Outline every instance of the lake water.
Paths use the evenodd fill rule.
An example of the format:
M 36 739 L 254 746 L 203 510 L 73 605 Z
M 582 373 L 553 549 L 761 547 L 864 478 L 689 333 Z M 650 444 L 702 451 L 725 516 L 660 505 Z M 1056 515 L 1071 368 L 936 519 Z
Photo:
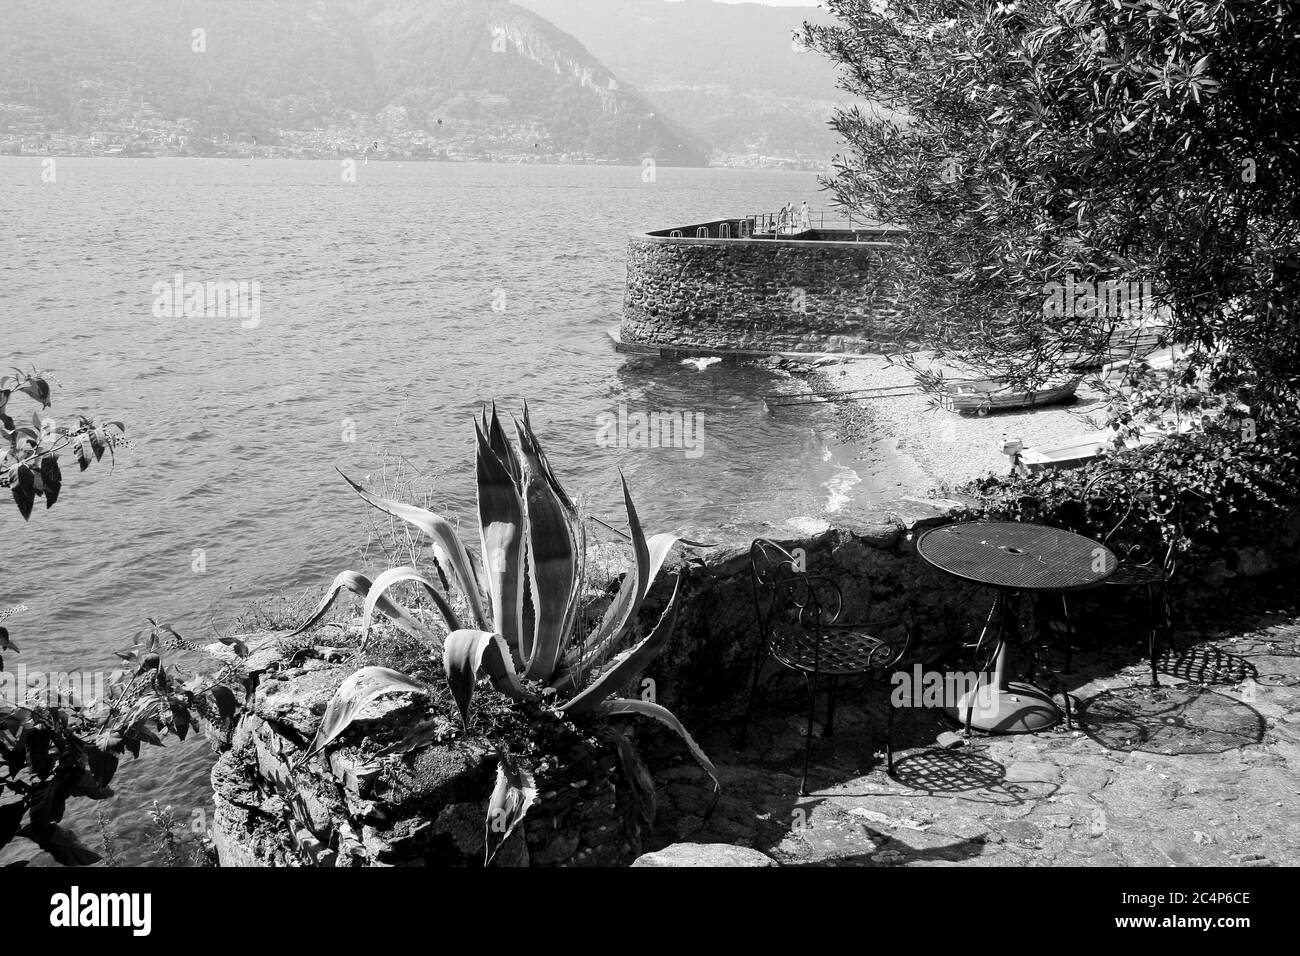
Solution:
M 136 446 L 80 475 L 68 458 L 59 505 L 24 524 L 11 503 L 0 514 L 4 550 L 0 606 L 27 605 L 8 625 L 23 654 L 6 656 L 6 666 L 53 671 L 111 668 L 145 615 L 165 620 L 190 639 L 204 639 L 258 597 L 325 585 L 339 569 L 364 570 L 365 508 L 334 471 L 373 475 L 387 451 L 438 477 L 438 501 L 449 515 L 472 515 L 472 418 L 486 400 L 517 411 L 524 399 L 562 481 L 594 513 L 620 520 L 617 470 L 624 470 L 648 532 L 816 514 L 882 486 L 882 475 L 859 475 L 825 439 L 825 412 L 813 408 L 767 413 L 758 397 L 781 384 L 771 372 L 718 365 L 707 368 L 619 355 L 605 333 L 619 321 L 628 231 L 821 200 L 813 173 L 660 169 L 650 183 L 639 168 L 374 163 L 358 167 L 356 183 L 344 183 L 337 162 L 57 159 L 54 183 L 42 181 L 42 159 L 0 159 L 0 364 L 53 371 L 56 419 L 84 413 L 125 421 Z M 129 850 L 151 800 L 173 805 L 182 820 L 208 805 L 211 756 L 204 742 L 169 742 L 123 765 L 107 808 Z M 155 285 L 179 274 L 187 281 L 258 282 L 260 320 L 155 317 Z M 602 414 L 617 414 L 621 404 L 630 412 L 678 410 L 702 416 L 702 451 L 606 447 L 597 441 Z M 93 846 L 98 841 L 81 808 L 69 819 Z

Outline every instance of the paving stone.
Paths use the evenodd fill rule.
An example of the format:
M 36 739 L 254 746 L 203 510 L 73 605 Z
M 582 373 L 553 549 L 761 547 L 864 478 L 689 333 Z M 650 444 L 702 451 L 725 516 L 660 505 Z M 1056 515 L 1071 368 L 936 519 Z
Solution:
M 682 843 L 669 846 L 662 850 L 643 855 L 632 863 L 632 867 L 768 867 L 777 865 L 772 858 L 756 850 L 722 844 L 700 844 Z
M 1201 692 L 1220 695 L 1203 713 L 1232 720 L 1231 734 L 1202 752 L 1144 752 L 1141 738 L 1125 743 L 1085 725 L 1084 731 L 961 738 L 962 747 L 948 751 L 938 739 L 945 728 L 925 715 L 906 715 L 897 778 L 886 777 L 879 759 L 882 711 L 870 695 L 842 697 L 835 738 L 813 740 L 812 798 L 797 798 L 803 719 L 778 700 L 762 706 L 751 727 L 770 734 L 764 754 L 727 751 L 718 762 L 727 783 L 725 804 L 689 838 L 702 843 L 735 834 L 785 865 L 882 866 L 1264 866 L 1300 864 L 1300 723 L 1292 723 L 1300 706 L 1300 688 L 1259 684 L 1253 688 L 1254 701 L 1243 705 L 1221 686 Z M 1101 693 L 1147 695 L 1145 668 L 1126 649 L 1076 656 L 1088 683 L 1073 685 L 1081 701 Z M 1218 646 L 1248 658 L 1264 673 L 1300 679 L 1300 657 L 1268 656 L 1282 630 L 1300 637 L 1299 619 L 1293 625 L 1254 627 L 1254 636 L 1234 643 L 1220 636 Z M 1191 718 L 1183 726 L 1161 722 L 1153 750 L 1177 749 L 1189 740 L 1172 741 L 1176 733 L 1190 734 L 1193 745 L 1201 728 Z M 1254 737 L 1239 740 L 1243 706 L 1268 718 L 1255 721 Z M 701 779 L 683 770 L 665 788 L 701 788 Z M 1180 681 L 1159 692 L 1177 703 Z M 1220 728 L 1209 727 L 1205 739 L 1213 743 Z

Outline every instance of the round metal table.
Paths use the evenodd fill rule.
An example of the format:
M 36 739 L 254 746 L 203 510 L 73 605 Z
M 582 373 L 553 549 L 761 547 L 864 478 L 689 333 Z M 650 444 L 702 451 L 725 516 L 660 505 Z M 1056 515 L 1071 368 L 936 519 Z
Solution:
M 1031 684 L 1009 680 L 1011 651 L 1019 639 L 1020 599 L 1024 592 L 1061 593 L 1093 587 L 1114 573 L 1119 561 L 1102 543 L 1058 528 L 1014 522 L 971 522 L 938 527 L 922 533 L 916 545 L 919 556 L 937 569 L 962 580 L 996 589 L 996 598 L 980 637 L 981 644 L 996 619 L 997 642 L 992 686 L 969 691 L 947 711 L 967 726 L 998 733 L 1024 733 L 1045 729 L 1059 721 L 1060 712 L 1048 693 Z

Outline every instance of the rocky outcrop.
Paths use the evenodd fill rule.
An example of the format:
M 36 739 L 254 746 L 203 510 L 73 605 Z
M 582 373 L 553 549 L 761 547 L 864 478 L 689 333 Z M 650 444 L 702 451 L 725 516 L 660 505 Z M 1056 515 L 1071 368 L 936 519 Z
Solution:
M 410 692 L 382 697 L 365 707 L 337 745 L 304 763 L 302 758 L 339 683 L 358 666 L 319 658 L 320 649 L 291 649 L 268 637 L 254 658 L 249 679 L 254 685 L 246 712 L 212 773 L 216 810 L 214 837 L 222 866 L 381 866 L 482 865 L 485 855 L 485 820 L 497 764 L 495 745 L 483 734 L 465 733 L 430 700 Z M 548 717 L 530 731 L 532 752 L 521 754 L 534 766 L 539 800 L 497 858 L 500 865 L 627 865 L 642 851 L 637 800 L 625 783 L 614 731 L 590 733 Z M 405 755 L 380 753 L 420 726 L 426 742 Z

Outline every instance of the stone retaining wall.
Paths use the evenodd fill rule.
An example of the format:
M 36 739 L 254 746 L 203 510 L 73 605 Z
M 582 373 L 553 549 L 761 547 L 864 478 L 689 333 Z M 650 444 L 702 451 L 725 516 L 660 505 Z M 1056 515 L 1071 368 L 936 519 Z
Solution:
M 710 236 L 716 236 L 720 221 L 681 227 L 682 237 L 642 233 L 629 237 L 626 289 L 620 338 L 629 345 L 668 346 L 724 352 L 728 350 L 783 352 L 884 352 L 900 340 L 899 316 L 881 278 L 893 245 L 883 241 L 832 241 L 818 238 L 815 232 L 792 238 L 694 238 L 698 229 L 711 229 Z
M 977 637 L 992 599 L 989 589 L 966 584 L 935 570 L 916 555 L 916 538 L 926 528 L 950 522 L 968 508 L 964 502 L 902 499 L 892 512 L 873 512 L 814 533 L 789 534 L 773 528 L 760 533 L 788 549 L 802 549 L 810 573 L 825 575 L 839 583 L 844 595 L 842 622 L 908 619 L 914 637 L 905 664 L 920 663 L 937 667 L 964 659 L 963 646 Z M 712 721 L 728 721 L 743 711 L 757 643 L 747 536 L 709 552 L 702 565 L 692 569 L 672 642 L 645 673 L 654 680 L 658 699 L 694 730 Z M 1175 611 L 1186 624 L 1229 598 L 1239 581 L 1300 564 L 1300 511 L 1281 520 L 1276 516 L 1244 518 L 1216 541 L 1184 556 L 1175 583 Z M 1081 646 L 1115 643 L 1117 635 L 1139 634 L 1146 599 L 1137 589 L 1103 587 L 1070 596 L 1071 619 Z M 1024 603 L 1024 634 L 1048 636 L 1063 618 L 1059 596 Z M 647 601 L 649 613 L 656 613 L 668 596 L 675 568 L 669 566 L 661 576 Z M 783 681 L 792 694 L 802 693 L 802 682 L 790 673 Z M 1136 662 L 1144 649 L 1133 642 Z M 686 567 L 691 559 L 683 556 L 676 567 Z M 885 636 L 902 637 L 895 627 Z

